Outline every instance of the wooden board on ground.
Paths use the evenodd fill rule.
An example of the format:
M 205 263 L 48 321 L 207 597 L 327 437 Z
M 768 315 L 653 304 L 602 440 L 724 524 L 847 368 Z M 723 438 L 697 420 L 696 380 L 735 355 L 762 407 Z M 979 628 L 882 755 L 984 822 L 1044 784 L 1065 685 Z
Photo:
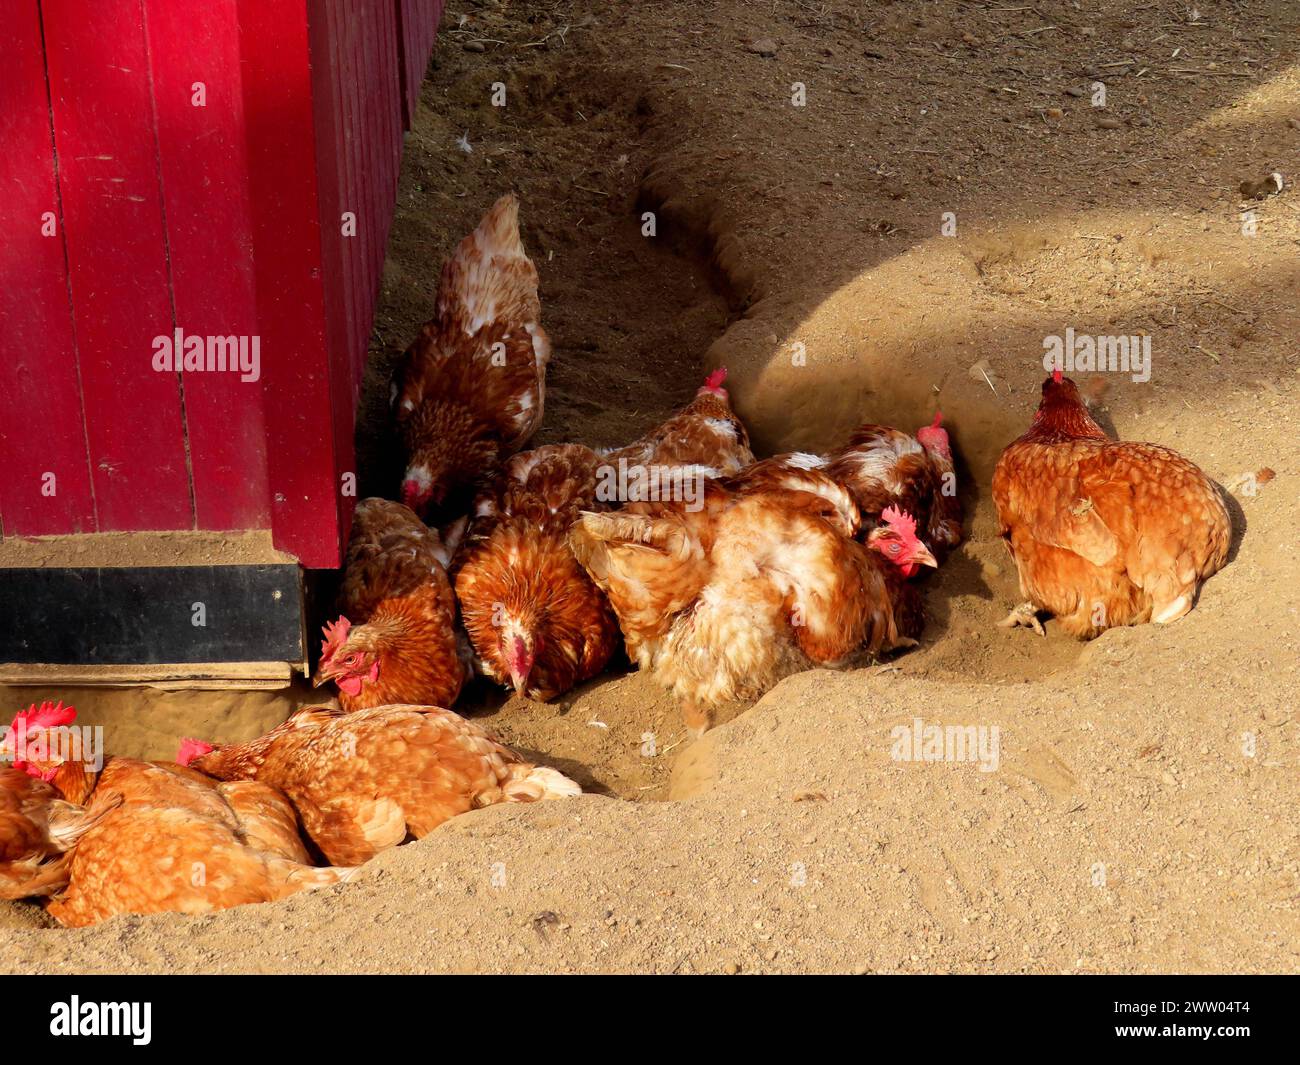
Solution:
M 92 666 L 8 663 L 0 665 L 0 686 L 36 686 L 41 687 L 66 686 L 108 688 L 146 686 L 168 690 L 276 690 L 287 688 L 293 681 L 293 667 L 287 662 L 226 662 L 222 663 L 176 663 L 140 666 Z

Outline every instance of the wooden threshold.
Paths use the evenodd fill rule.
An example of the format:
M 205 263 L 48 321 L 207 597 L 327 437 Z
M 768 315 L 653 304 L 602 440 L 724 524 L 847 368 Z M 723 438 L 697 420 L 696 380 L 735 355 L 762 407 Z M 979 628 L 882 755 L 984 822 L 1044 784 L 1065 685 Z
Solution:
M 225 662 L 221 663 L 192 663 L 123 665 L 0 664 L 0 685 L 25 686 L 129 687 L 143 685 L 172 690 L 275 690 L 287 687 L 293 682 L 294 667 L 284 662 Z

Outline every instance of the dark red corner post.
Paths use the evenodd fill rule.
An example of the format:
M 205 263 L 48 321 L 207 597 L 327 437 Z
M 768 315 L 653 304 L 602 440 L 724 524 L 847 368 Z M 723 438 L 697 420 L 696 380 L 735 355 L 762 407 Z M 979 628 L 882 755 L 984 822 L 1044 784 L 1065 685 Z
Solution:
M 318 166 L 318 147 L 333 141 L 320 135 L 332 125 L 329 93 L 314 91 L 328 62 L 319 3 L 300 0 L 296 3 L 238 0 L 258 319 L 261 339 L 267 463 L 274 543 L 309 568 L 338 567 L 355 499 L 342 493 L 342 477 L 354 468 L 352 389 L 341 325 L 329 308 L 338 306 L 337 189 L 323 188 L 319 175 L 334 173 L 333 165 Z

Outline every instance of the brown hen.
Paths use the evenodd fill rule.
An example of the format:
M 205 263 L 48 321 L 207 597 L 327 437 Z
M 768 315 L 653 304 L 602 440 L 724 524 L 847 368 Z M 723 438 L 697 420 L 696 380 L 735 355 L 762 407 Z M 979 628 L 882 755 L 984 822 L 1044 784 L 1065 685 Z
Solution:
M 456 605 L 446 568 L 448 555 L 437 532 L 426 527 L 406 505 L 372 497 L 357 505 L 338 600 L 344 616 L 327 626 L 315 682 L 318 686 L 332 679 L 338 685 L 340 705 L 348 712 L 395 702 L 452 705 L 467 675 L 456 632 Z
M 917 565 L 935 565 L 933 557 L 915 535 L 915 523 L 891 508 L 885 525 L 872 532 L 865 545 L 854 540 L 861 518 L 851 494 L 822 473 L 760 462 L 734 478 L 709 484 L 698 509 L 679 502 L 633 504 L 610 514 L 586 513 L 570 534 L 575 553 L 596 583 L 607 593 L 621 623 L 630 657 L 682 700 L 684 721 L 696 735 L 708 727 L 711 708 L 730 699 L 758 697 L 785 676 L 816 665 L 842 667 L 858 658 L 914 643 L 922 624 L 920 596 L 904 577 Z
M 931 425 L 920 428 L 915 435 L 877 424 L 865 424 L 857 429 L 846 445 L 823 456 L 805 453 L 793 453 L 766 460 L 791 468 L 816 469 L 837 481 L 850 492 L 863 515 L 862 535 L 879 526 L 884 509 L 891 507 L 915 516 L 922 539 L 940 561 L 962 541 L 962 507 L 957 497 L 956 480 L 948 432 L 941 426 L 942 415 L 937 412 Z
M 568 797 L 580 794 L 579 786 L 553 769 L 533 765 L 499 743 L 474 724 L 445 709 L 423 706 L 384 706 L 349 714 L 327 708 L 306 708 L 266 735 L 247 743 L 216 747 L 188 740 L 181 756 L 197 769 L 223 780 L 255 780 L 283 790 L 298 812 L 307 835 L 331 863 L 356 865 L 410 837 L 419 839 L 456 814 L 489 805 Z
M 268 901 L 350 879 L 353 869 L 314 868 L 298 833 L 296 815 L 284 797 L 263 784 L 222 784 L 198 772 L 170 764 L 109 757 L 98 771 L 92 763 L 59 759 L 52 743 L 47 755 L 26 759 L 24 772 L 46 780 L 61 799 L 87 810 L 66 866 L 67 890 L 48 904 L 48 912 L 64 926 L 81 927 L 124 913 L 144 914 L 162 912 L 204 913 L 252 902 Z M 47 704 L 27 712 L 26 741 L 72 722 L 73 709 Z
M 64 801 L 53 786 L 17 768 L 0 767 L 0 898 L 13 899 L 48 896 L 63 890 L 67 886 L 72 849 L 83 834 L 121 801 L 102 803 L 94 810 Z
M 547 446 L 515 456 L 498 482 L 478 499 L 476 518 L 465 548 L 457 557 L 455 585 L 466 629 L 488 675 L 535 699 L 552 699 L 603 669 L 619 642 L 619 627 L 605 597 L 573 557 L 567 531 L 582 511 L 597 511 L 628 500 L 680 499 L 697 501 L 707 480 L 739 469 L 753 461 L 745 428 L 731 411 L 728 393 L 721 385 L 726 370 L 712 373 L 689 405 L 633 444 L 598 456 L 581 445 Z
M 582 509 L 594 506 L 599 456 L 582 445 L 551 445 L 514 456 L 492 490 L 479 497 L 474 522 L 456 561 L 455 586 L 465 628 L 486 672 L 493 679 L 535 699 L 550 700 L 602 670 L 617 646 L 620 632 L 607 601 L 574 558 L 567 541 L 567 531 Z
M 537 271 L 525 253 L 519 234 L 517 199 L 511 193 L 497 201 L 474 232 L 462 240 L 441 273 L 435 317 L 423 328 L 396 368 L 392 396 L 395 415 L 407 456 L 401 499 L 421 517 L 426 517 L 430 508 L 469 502 L 476 490 L 488 482 L 502 461 L 524 445 L 540 425 L 543 416 L 546 368 L 552 349 L 541 324 Z
M 1001 532 L 1017 565 L 1021 593 L 1028 599 L 1000 624 L 1007 626 L 1026 625 L 1042 633 L 1038 610 L 1056 615 L 1066 633 L 1089 639 L 1107 628 L 1146 622 L 1168 623 L 1183 617 L 1195 604 L 1201 584 L 1225 564 L 1231 541 L 1231 522 L 1217 488 L 1198 467 L 1172 450 L 1154 444 L 1112 441 L 1090 416 L 1074 382 L 1055 371 L 1042 385 L 1042 399 L 1030 429 L 1004 450 L 995 469 L 992 488 Z
M 710 477 L 734 475 L 754 461 L 746 429 L 731 407 L 729 393 L 722 385 L 728 371 L 723 367 L 710 374 L 691 402 L 677 414 L 662 423 L 633 443 L 605 453 L 604 460 L 615 471 L 621 462 L 627 468 L 673 467 L 700 468 Z

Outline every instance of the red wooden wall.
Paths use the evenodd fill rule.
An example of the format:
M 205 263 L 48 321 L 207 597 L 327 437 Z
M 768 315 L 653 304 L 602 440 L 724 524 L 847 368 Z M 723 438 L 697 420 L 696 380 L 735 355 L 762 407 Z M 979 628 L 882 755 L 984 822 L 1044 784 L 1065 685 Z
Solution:
M 402 96 L 404 125 L 410 129 L 412 117 L 418 104 L 420 88 L 444 6 L 444 0 L 411 0 L 398 4 L 399 53 L 402 57 L 403 75 Z
M 6 536 L 123 530 L 272 528 L 276 544 L 310 566 L 337 566 L 354 500 L 341 494 L 341 477 L 352 470 L 354 413 L 396 193 L 402 123 L 415 104 L 441 10 L 441 0 L 95 0 L 3 0 L 6 40 L 0 47 L 0 267 L 0 398 L 0 527 Z M 261 378 L 243 382 L 237 373 L 154 371 L 154 339 L 180 327 L 186 335 L 258 338 Z M 344 212 L 355 218 L 355 235 L 344 235 Z

